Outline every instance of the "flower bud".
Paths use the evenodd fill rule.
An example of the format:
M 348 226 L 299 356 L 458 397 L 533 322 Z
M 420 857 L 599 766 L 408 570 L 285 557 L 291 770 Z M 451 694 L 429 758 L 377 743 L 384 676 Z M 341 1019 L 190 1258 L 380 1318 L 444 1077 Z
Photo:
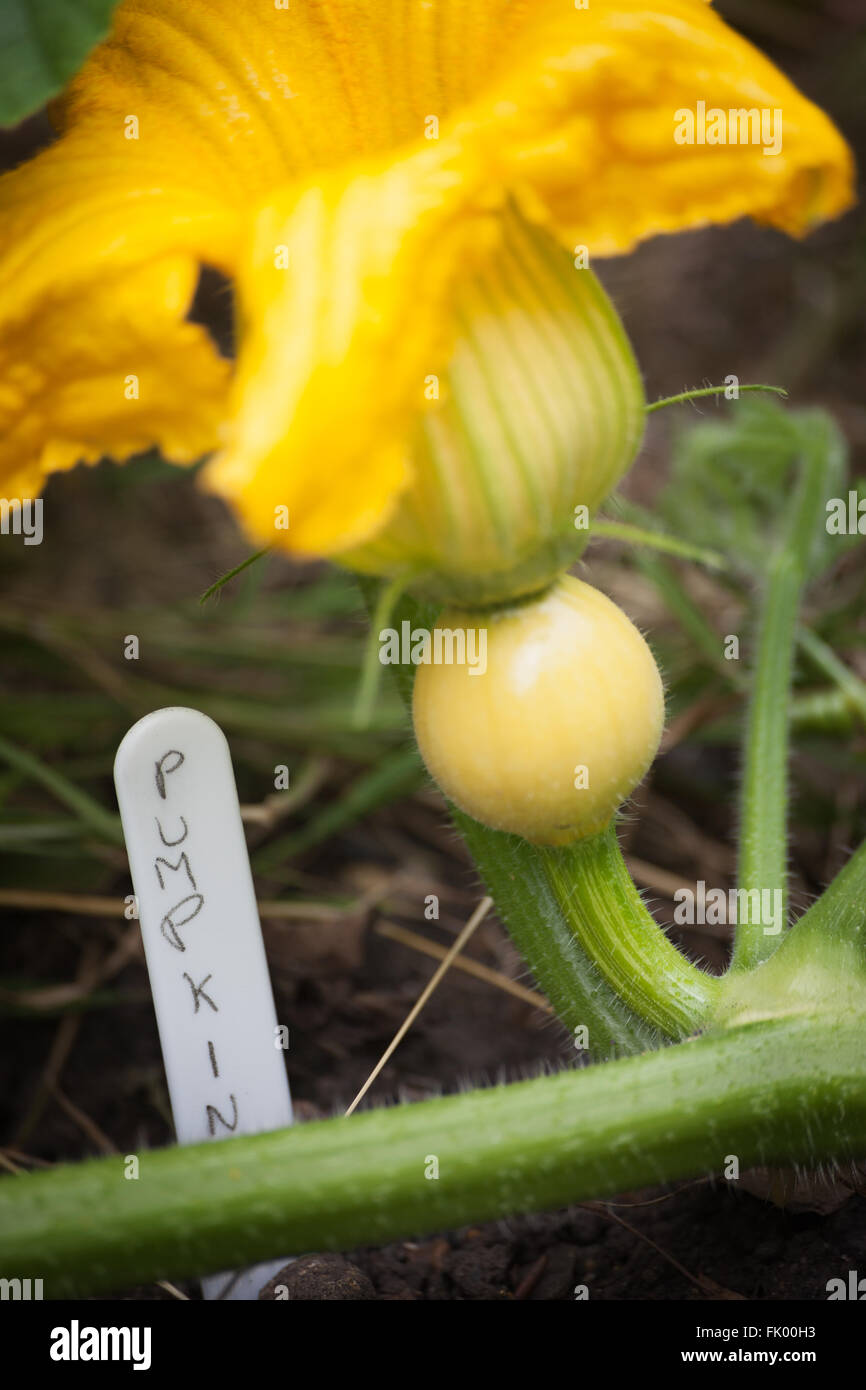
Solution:
M 408 448 L 411 480 L 385 526 L 372 541 L 339 557 L 347 566 L 363 572 L 394 576 L 404 571 L 417 576 L 414 587 L 430 598 L 465 605 L 504 603 L 544 588 L 581 553 L 589 537 L 589 518 L 629 468 L 643 436 L 645 403 L 639 371 L 617 314 L 590 268 L 578 257 L 572 258 L 550 235 L 511 212 L 502 244 L 485 266 L 466 279 L 458 293 L 456 336 L 447 365 L 418 386 L 420 410 Z
M 465 646 L 486 659 L 469 664 L 420 665 L 415 678 L 413 709 L 416 737 L 429 772 L 458 807 L 490 827 L 515 833 L 537 844 L 559 845 L 594 834 L 603 828 L 646 773 L 659 746 L 664 722 L 664 693 L 658 669 L 646 641 L 624 613 L 600 591 L 568 575 L 541 596 L 519 605 L 480 613 L 454 611 L 441 615 L 434 631 L 434 653 L 454 652 L 444 635 L 469 626 L 475 630 Z

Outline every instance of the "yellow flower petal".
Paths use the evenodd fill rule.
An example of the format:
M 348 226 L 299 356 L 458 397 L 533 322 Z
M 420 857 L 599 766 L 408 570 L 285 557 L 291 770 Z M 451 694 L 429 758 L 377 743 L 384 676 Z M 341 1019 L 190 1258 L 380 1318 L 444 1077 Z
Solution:
M 128 0 L 117 9 L 111 38 L 95 50 L 55 109 L 64 133 L 58 143 L 0 181 L 0 363 L 7 363 L 0 395 L 0 486 L 35 484 L 45 472 L 109 452 L 119 458 L 153 443 L 178 462 L 216 446 L 226 369 L 200 329 L 183 323 L 201 263 L 233 274 L 257 206 L 276 189 L 295 189 L 280 199 L 285 219 L 302 186 L 294 180 L 399 146 L 439 149 L 423 139 L 428 113 L 441 119 L 475 92 L 486 59 L 510 34 L 509 1 L 401 6 L 345 0 L 315 0 L 280 10 L 269 0 Z M 138 373 L 142 394 L 118 415 L 125 379 Z M 395 480 L 403 471 L 392 443 L 391 462 L 384 469 Z M 435 170 L 424 203 L 427 208 L 440 194 Z M 348 522 L 353 536 L 365 527 L 358 515 Z
M 111 113 L 115 119 L 137 112 L 143 138 L 164 140 L 167 155 L 176 141 L 175 163 L 185 163 L 192 152 L 197 162 L 187 164 L 191 179 L 203 177 L 198 165 L 227 182 L 226 194 L 253 202 L 281 182 L 423 140 L 429 115 L 444 123 L 473 100 L 526 21 L 527 0 L 292 0 L 284 10 L 270 0 L 124 0 L 117 10 L 110 39 L 96 49 L 68 90 L 62 108 L 67 126 Z
M 26 478 L 35 489 L 48 472 L 112 453 L 117 459 L 157 444 L 170 460 L 187 462 L 217 445 L 229 370 L 202 328 L 185 322 L 202 262 L 229 263 L 238 215 L 194 178 L 123 134 L 123 125 L 74 133 L 0 181 L 0 486 L 6 492 Z M 136 399 L 126 377 L 139 377 L 139 393 Z
M 157 444 L 168 460 L 190 463 L 214 447 L 225 410 L 229 364 L 220 358 L 202 327 L 184 322 L 182 317 L 194 288 L 197 271 L 188 259 L 163 259 L 134 272 L 102 278 L 85 289 L 47 300 L 22 324 L 10 325 L 0 340 L 0 487 L 7 496 L 34 496 L 41 490 L 47 474 L 107 455 L 122 459 Z
M 227 447 L 206 469 L 206 483 L 234 503 L 254 536 L 310 554 L 327 554 L 360 543 L 378 528 L 407 479 L 408 435 L 424 400 L 425 379 L 439 369 L 453 332 L 448 295 L 456 280 L 501 234 L 501 223 L 477 192 L 482 180 L 464 156 L 440 143 L 399 162 L 365 166 L 321 178 L 300 190 L 288 189 L 260 212 L 250 255 L 239 276 L 239 301 L 245 330 L 232 401 L 232 425 Z M 289 532 L 274 529 L 283 519 L 288 508 Z
M 153 442 L 179 462 L 226 441 L 210 473 L 212 485 L 234 500 L 255 532 L 272 540 L 273 507 L 289 506 L 291 548 L 336 553 L 363 542 L 389 514 L 407 477 L 406 450 L 425 377 L 445 364 L 454 333 L 451 294 L 492 241 L 489 210 L 515 195 L 524 213 L 595 252 L 624 250 L 643 236 L 750 213 L 793 232 L 840 211 L 850 199 L 851 160 L 836 130 L 775 69 L 699 0 L 592 0 L 585 11 L 558 0 L 310 0 L 280 9 L 270 0 L 123 0 L 110 39 L 95 50 L 58 107 L 65 132 L 58 144 L 0 182 L 0 417 L 2 486 L 106 452 L 122 457 Z M 677 110 L 698 101 L 724 108 L 765 107 L 783 112 L 783 149 L 771 159 L 758 146 L 682 146 L 672 138 Z M 242 356 L 230 406 L 224 399 L 227 370 L 201 329 L 184 321 L 202 263 L 239 277 L 242 316 Z M 288 247 L 290 267 L 274 282 L 273 245 Z M 122 393 L 130 376 L 141 378 L 138 399 Z
M 492 134 L 491 161 L 529 215 L 552 224 L 569 245 L 584 244 L 597 255 L 623 252 L 645 237 L 750 215 L 794 235 L 845 210 L 853 200 L 853 166 L 850 152 L 831 121 L 748 42 L 736 34 L 701 0 L 594 0 L 582 11 L 558 0 L 539 0 L 504 66 L 505 72 L 474 113 Z M 727 122 L 728 112 L 767 111 L 766 138 L 758 131 L 759 143 L 681 144 L 674 138 L 684 110 L 697 114 L 697 103 L 725 113 L 727 131 L 739 134 L 740 125 Z M 772 112 L 780 112 L 781 150 L 770 155 Z

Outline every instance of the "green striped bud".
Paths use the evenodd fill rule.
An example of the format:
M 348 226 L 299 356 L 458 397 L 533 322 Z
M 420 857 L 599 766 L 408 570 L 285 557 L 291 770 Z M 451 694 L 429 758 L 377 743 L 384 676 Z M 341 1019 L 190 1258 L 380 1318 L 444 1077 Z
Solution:
M 580 554 L 588 539 L 590 517 L 630 466 L 643 435 L 645 403 L 638 367 L 618 316 L 591 269 L 580 266 L 545 232 L 511 212 L 502 247 L 487 268 L 464 282 L 457 303 L 458 335 L 445 373 L 427 380 L 428 407 L 419 420 L 412 448 L 413 480 L 375 541 L 341 558 L 353 569 L 383 575 L 412 574 L 419 592 L 464 606 L 505 602 L 542 589 Z

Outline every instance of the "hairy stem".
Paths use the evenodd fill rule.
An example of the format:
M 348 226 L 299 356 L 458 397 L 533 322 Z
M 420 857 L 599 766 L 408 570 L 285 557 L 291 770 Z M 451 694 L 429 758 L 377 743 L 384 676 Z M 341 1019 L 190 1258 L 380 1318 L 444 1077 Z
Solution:
M 646 405 L 645 412 L 649 414 L 674 404 L 679 404 L 713 396 L 725 395 L 729 399 L 728 394 L 730 387 L 726 385 L 689 389 L 668 397 L 662 398 Z M 788 394 L 785 388 L 769 384 L 740 384 L 737 389 L 739 394 L 746 392 L 763 392 L 772 393 L 784 397 Z
M 665 532 L 611 519 L 599 519 L 592 522 L 592 537 L 617 540 L 636 547 L 644 547 L 680 558 L 693 561 L 713 570 L 722 570 L 725 566 L 725 557 L 719 552 L 695 545 Z
M 592 957 L 576 929 L 577 908 L 568 887 L 556 885 L 544 852 L 521 838 L 490 829 L 452 807 L 453 818 L 477 864 L 479 872 L 514 943 L 564 1026 L 577 1038 L 576 1029 L 587 1029 L 586 1050 L 596 1059 L 641 1051 L 661 1044 L 669 1034 L 665 1029 L 634 1014 L 627 1003 L 620 998 Z M 607 933 L 612 938 L 624 932 L 623 923 L 603 898 L 595 904 L 606 913 Z
M 692 1043 L 520 1084 L 315 1123 L 269 1134 L 141 1153 L 139 1181 L 125 1181 L 126 1160 L 121 1155 L 21 1177 L 0 1178 L 0 1266 L 5 1274 L 44 1278 L 46 1298 L 93 1294 L 163 1277 L 193 1276 L 303 1251 L 350 1248 L 601 1196 L 645 1184 L 709 1173 L 721 1176 L 731 1154 L 743 1169 L 756 1164 L 845 1160 L 866 1150 L 866 1091 L 862 1076 L 862 1028 L 847 1021 L 801 1016 L 706 1034 Z
M 400 596 L 409 582 L 410 576 L 401 574 L 380 587 L 372 616 L 352 720 L 353 726 L 362 729 L 368 727 L 376 697 L 382 670 L 379 658 L 379 633 L 386 626 Z
M 787 858 L 787 776 L 790 692 L 799 605 L 808 570 L 810 555 L 822 508 L 826 461 L 820 440 L 804 454 L 798 483 L 780 539 L 768 565 L 758 627 L 757 652 L 746 731 L 740 813 L 739 888 L 748 893 L 778 893 L 780 909 L 772 926 L 786 920 Z M 748 970 L 770 956 L 780 940 L 776 932 L 766 932 L 761 910 L 746 910 L 738 921 L 732 969 Z
M 609 986 L 634 1014 L 659 1030 L 666 1038 L 679 1039 L 699 1030 L 706 1020 L 718 995 L 719 981 L 696 967 L 673 945 L 647 909 L 621 856 L 615 826 L 611 824 L 604 832 L 564 848 L 541 851 L 554 894 L 573 931 Z
M 812 954 L 819 958 L 841 948 L 851 953 L 850 965 L 859 973 L 866 973 L 866 842 L 863 842 L 821 896 L 794 925 L 785 944 L 789 949 Z

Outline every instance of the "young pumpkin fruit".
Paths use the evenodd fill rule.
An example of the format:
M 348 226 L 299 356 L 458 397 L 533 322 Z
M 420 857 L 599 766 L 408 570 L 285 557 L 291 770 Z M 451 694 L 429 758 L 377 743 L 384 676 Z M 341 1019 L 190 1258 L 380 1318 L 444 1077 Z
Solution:
M 561 845 L 593 834 L 604 828 L 647 771 L 657 751 L 664 726 L 664 693 L 657 665 L 644 638 L 618 606 L 592 586 L 566 574 L 541 596 L 516 606 L 479 613 L 454 610 L 441 615 L 435 627 L 443 632 L 467 630 L 466 649 L 486 654 L 486 663 L 420 665 L 414 684 L 413 712 L 417 742 L 428 769 L 448 797 L 461 809 L 492 828 L 513 832 L 539 845 Z M 439 651 L 455 650 L 442 636 Z

